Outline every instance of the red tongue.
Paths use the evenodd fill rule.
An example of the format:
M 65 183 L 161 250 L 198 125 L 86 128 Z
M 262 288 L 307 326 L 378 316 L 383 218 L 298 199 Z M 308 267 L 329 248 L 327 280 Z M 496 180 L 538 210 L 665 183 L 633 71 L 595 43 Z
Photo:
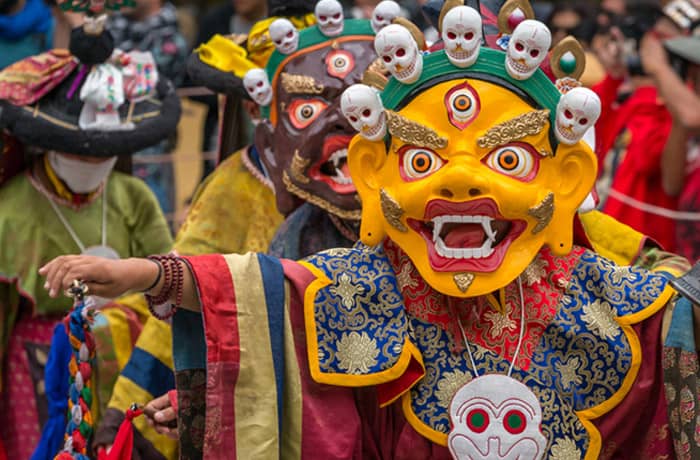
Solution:
M 455 225 L 447 229 L 447 233 L 442 237 L 447 247 L 454 248 L 477 248 L 482 246 L 485 238 L 485 234 L 481 224 L 452 224 Z

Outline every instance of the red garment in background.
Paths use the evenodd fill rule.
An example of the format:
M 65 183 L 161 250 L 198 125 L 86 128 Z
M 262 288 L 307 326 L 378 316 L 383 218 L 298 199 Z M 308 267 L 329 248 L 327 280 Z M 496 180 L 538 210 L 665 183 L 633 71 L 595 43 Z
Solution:
M 601 118 L 596 125 L 597 147 L 599 154 L 599 164 L 602 164 L 606 154 L 613 146 L 617 137 L 627 129 L 629 140 L 625 157 L 615 173 L 612 184 L 614 190 L 641 202 L 673 210 L 677 210 L 677 199 L 666 194 L 662 188 L 660 159 L 671 128 L 672 120 L 671 115 L 657 98 L 657 90 L 653 87 L 644 87 L 637 89 L 620 107 L 614 107 L 617 91 L 622 81 L 613 79 L 609 76 L 592 89 L 601 97 L 602 107 Z M 675 251 L 675 221 L 655 214 L 649 213 L 609 196 L 602 210 L 620 221 L 651 237 L 669 251 Z
M 687 157 L 686 175 L 684 185 L 681 193 L 679 197 L 678 211 L 696 213 L 700 212 L 700 138 L 689 142 Z M 700 260 L 700 221 L 680 220 L 676 227 L 676 231 L 677 253 L 685 257 L 692 263 L 694 263 Z

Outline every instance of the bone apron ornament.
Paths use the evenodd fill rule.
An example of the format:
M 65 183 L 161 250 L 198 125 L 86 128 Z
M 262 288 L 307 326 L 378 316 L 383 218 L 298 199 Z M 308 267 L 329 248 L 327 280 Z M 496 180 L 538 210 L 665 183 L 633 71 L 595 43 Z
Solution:
M 538 460 L 543 457 L 547 444 L 547 440 L 540 430 L 542 419 L 542 411 L 538 398 L 527 386 L 511 377 L 512 371 L 522 345 L 525 325 L 524 302 L 522 283 L 518 277 L 521 311 L 520 332 L 517 346 L 507 375 L 498 375 L 494 374 L 479 376 L 475 361 L 461 321 L 458 322 L 471 367 L 475 378 L 460 388 L 455 394 L 450 405 L 450 414 L 452 429 L 448 436 L 448 447 L 455 460 L 480 459 L 507 459 Z

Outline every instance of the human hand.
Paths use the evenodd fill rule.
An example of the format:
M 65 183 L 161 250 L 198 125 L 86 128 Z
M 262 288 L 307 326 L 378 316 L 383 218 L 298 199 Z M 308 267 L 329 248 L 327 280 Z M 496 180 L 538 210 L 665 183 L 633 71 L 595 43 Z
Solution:
M 644 69 L 647 74 L 653 76 L 657 74 L 659 70 L 668 65 L 668 55 L 661 42 L 653 32 L 648 32 L 642 39 L 640 43 L 639 54 Z
M 151 286 L 158 275 L 159 270 L 156 264 L 146 259 L 138 259 L 134 258 L 117 260 L 85 255 L 71 255 L 57 257 L 39 269 L 39 274 L 46 277 L 44 288 L 49 291 L 49 296 L 54 298 L 71 286 L 74 280 L 80 280 L 87 286 L 89 294 L 109 298 L 115 298 L 131 290 L 144 290 Z
M 608 33 L 594 37 L 591 47 L 608 74 L 617 79 L 624 77 L 626 70 L 624 51 L 624 36 L 618 27 L 612 27 Z
M 174 391 L 165 394 L 149 402 L 143 409 L 148 421 L 149 425 L 153 426 L 156 431 L 173 439 L 177 439 L 177 412 L 172 402 L 172 398 L 176 397 Z

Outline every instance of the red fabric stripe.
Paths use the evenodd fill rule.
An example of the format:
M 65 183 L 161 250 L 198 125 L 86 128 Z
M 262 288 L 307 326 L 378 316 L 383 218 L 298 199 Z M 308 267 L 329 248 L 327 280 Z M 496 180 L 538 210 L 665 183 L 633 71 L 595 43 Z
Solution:
M 240 344 L 234 286 L 228 266 L 222 255 L 203 255 L 184 258 L 189 262 L 197 284 L 201 302 L 207 348 L 207 375 L 206 420 L 204 447 L 204 459 L 224 459 L 236 457 L 234 392 L 239 373 L 240 359 Z
M 290 317 L 292 328 L 295 332 L 295 344 L 301 380 L 301 388 L 303 397 L 302 408 L 302 425 L 301 458 L 305 460 L 310 459 L 361 459 L 362 432 L 360 418 L 355 404 L 354 391 L 350 388 L 318 384 L 311 377 L 309 367 L 305 334 L 303 297 L 307 287 L 315 278 L 306 268 L 292 261 L 282 260 L 286 277 L 291 281 L 290 297 Z

